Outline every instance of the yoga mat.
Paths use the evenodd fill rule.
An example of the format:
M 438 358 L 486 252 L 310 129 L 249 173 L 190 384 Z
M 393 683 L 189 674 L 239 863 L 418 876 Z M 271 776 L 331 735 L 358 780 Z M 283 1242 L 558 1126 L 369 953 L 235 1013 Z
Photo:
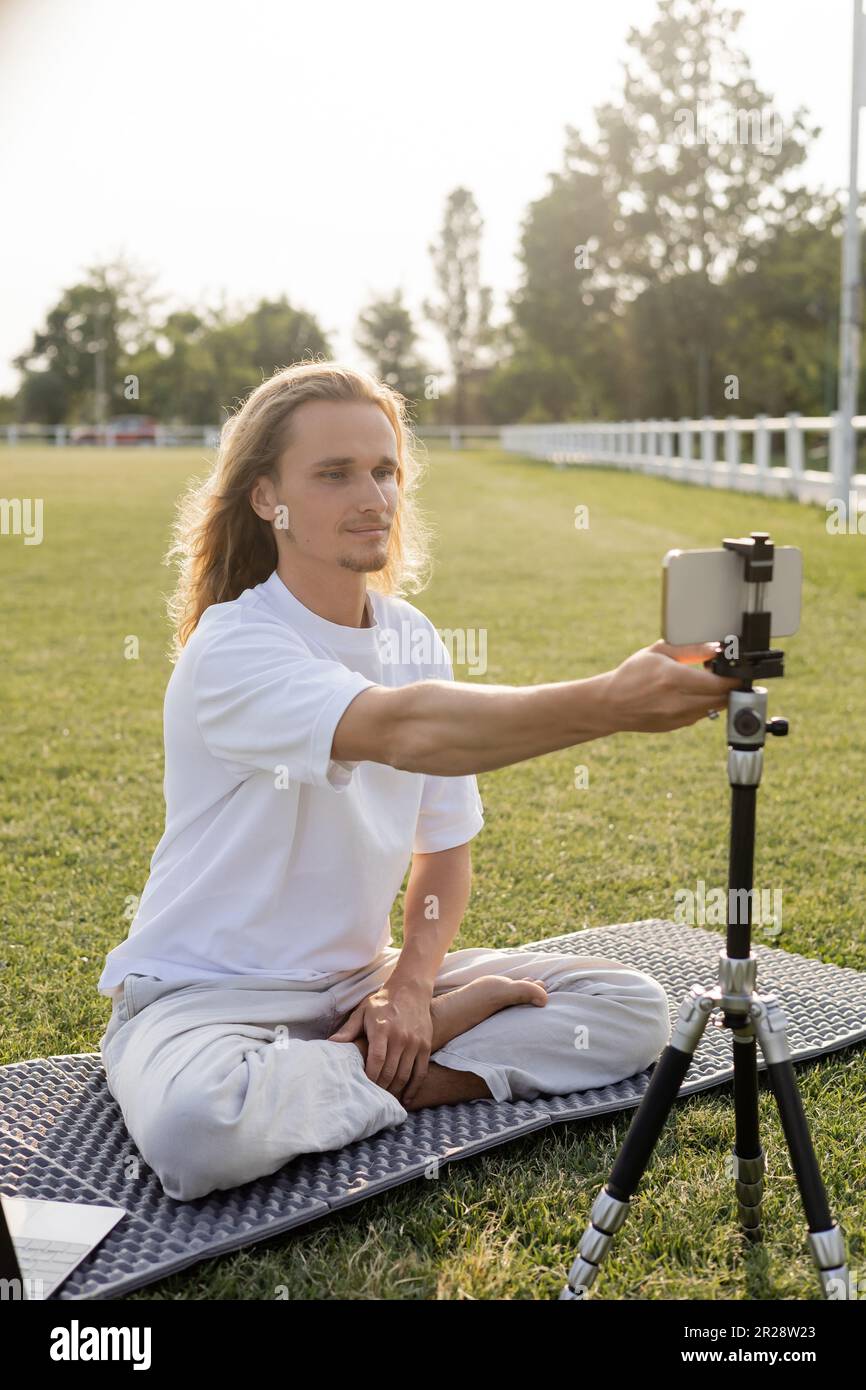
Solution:
M 117 1297 L 204 1260 L 272 1237 L 437 1169 L 433 1166 L 468 1158 L 554 1123 L 585 1119 L 638 1106 L 652 1073 L 652 1068 L 609 1087 L 514 1103 L 486 1099 L 411 1112 L 402 1124 L 334 1151 L 296 1157 L 275 1174 L 187 1203 L 168 1198 L 129 1138 L 119 1108 L 107 1088 L 99 1052 L 29 1059 L 0 1068 L 0 1188 L 3 1194 L 120 1205 L 128 1213 L 51 1297 L 62 1300 Z M 794 1061 L 817 1057 L 859 1042 L 866 1036 L 866 974 L 755 943 L 759 993 L 775 992 L 787 1017 L 789 1046 Z M 534 950 L 612 957 L 652 974 L 667 990 L 673 1020 L 693 983 L 714 986 L 724 934 L 656 919 L 585 930 L 524 944 Z M 718 1086 L 733 1076 L 731 1034 L 709 1025 L 678 1096 Z M 139 1177 L 124 1175 L 130 1156 L 138 1156 Z

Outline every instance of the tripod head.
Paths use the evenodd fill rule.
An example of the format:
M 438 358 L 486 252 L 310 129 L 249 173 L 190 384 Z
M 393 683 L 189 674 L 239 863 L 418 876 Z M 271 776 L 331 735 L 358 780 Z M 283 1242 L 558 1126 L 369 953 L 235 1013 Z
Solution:
M 720 675 L 740 678 L 748 691 L 756 679 L 784 676 L 784 651 L 770 646 L 771 612 L 765 608 L 767 584 L 773 579 L 774 547 L 768 532 L 755 532 L 739 539 L 725 538 L 722 543 L 724 548 L 741 556 L 743 560 L 743 578 L 749 587 L 746 592 L 746 607 L 741 616 L 740 634 L 730 634 L 725 641 L 734 645 L 734 654 L 730 657 L 722 653 L 704 663 L 707 668 Z

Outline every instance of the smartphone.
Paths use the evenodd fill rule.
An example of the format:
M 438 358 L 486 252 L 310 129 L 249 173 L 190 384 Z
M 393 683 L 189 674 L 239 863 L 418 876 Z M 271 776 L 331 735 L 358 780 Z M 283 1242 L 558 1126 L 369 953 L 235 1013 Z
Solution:
M 745 560 L 738 553 L 721 548 L 702 550 L 669 550 L 663 559 L 662 634 L 664 640 L 675 645 L 720 641 L 741 631 L 743 613 L 754 606 L 757 586 L 744 580 Z M 777 546 L 773 555 L 773 577 L 763 588 L 762 610 L 771 612 L 771 638 L 795 634 L 800 624 L 803 565 L 801 549 L 793 546 Z

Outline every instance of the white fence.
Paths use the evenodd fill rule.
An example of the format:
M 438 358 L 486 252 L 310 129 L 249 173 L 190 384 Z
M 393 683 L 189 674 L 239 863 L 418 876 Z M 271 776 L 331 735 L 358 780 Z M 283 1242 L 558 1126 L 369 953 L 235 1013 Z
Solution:
M 120 447 L 200 446 L 215 448 L 219 445 L 220 428 L 216 426 L 156 426 L 154 438 L 144 438 L 129 444 L 124 441 Z M 0 441 L 13 445 L 31 442 L 52 444 L 56 446 L 72 446 L 78 442 L 72 437 L 72 427 L 64 425 L 12 424 L 0 427 Z M 414 427 L 414 433 L 422 439 L 447 440 L 450 448 L 461 449 L 467 441 L 477 439 L 499 440 L 500 427 L 493 425 L 434 425 L 419 424 Z M 92 426 L 88 432 L 99 437 L 85 441 L 100 446 L 117 447 L 117 433 L 123 434 L 124 430 Z
M 416 435 L 432 440 L 445 439 L 454 450 L 475 439 L 499 439 L 502 449 L 548 460 L 558 467 L 586 464 L 611 466 L 703 485 L 792 498 L 821 504 L 856 493 L 860 505 L 866 508 L 866 474 L 858 473 L 849 481 L 843 474 L 839 412 L 827 417 L 807 417 L 794 413 L 781 417 L 663 420 L 493 426 L 415 426 Z M 218 447 L 220 434 L 218 426 L 156 426 L 155 437 L 127 447 Z M 0 439 L 11 445 L 40 442 L 73 447 L 69 425 L 12 425 L 0 427 Z M 854 417 L 855 438 L 866 431 L 866 415 Z M 103 437 L 106 447 L 118 444 L 113 431 L 107 426 Z
M 746 491 L 826 504 L 832 497 L 847 500 L 850 491 L 866 502 L 866 474 L 857 473 L 849 480 L 842 471 L 841 418 L 838 413 L 825 417 L 806 417 L 791 413 L 783 417 L 665 420 L 518 425 L 504 427 L 501 432 L 502 448 L 551 461 L 558 466 L 598 464 L 639 471 L 699 485 Z M 866 429 L 866 416 L 854 416 L 855 438 Z
M 182 426 L 156 426 L 153 438 L 145 436 L 130 443 L 123 441 L 121 447 L 182 447 L 202 445 L 209 448 L 218 446 L 220 433 L 219 428 L 210 426 Z M 11 424 L 0 427 L 0 440 L 11 445 L 30 443 L 45 443 L 57 446 L 74 446 L 79 442 L 72 438 L 73 427 L 63 424 L 54 425 L 32 424 Z M 107 426 L 88 426 L 89 433 L 96 437 L 86 441 L 89 446 L 93 445 L 113 447 L 117 446 L 117 436 L 129 433 L 122 428 Z

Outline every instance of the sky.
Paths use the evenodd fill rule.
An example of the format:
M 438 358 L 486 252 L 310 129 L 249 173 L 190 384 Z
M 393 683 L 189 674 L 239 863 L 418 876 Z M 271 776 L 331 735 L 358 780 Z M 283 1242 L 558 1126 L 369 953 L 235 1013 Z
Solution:
M 286 295 L 294 307 L 309 310 L 332 336 L 335 354 L 364 365 L 352 337 L 357 314 L 372 298 L 403 287 L 404 301 L 420 318 L 421 302 L 435 292 L 429 243 L 439 232 L 447 195 L 460 184 L 472 190 L 484 221 L 480 274 L 494 290 L 494 320 L 504 318 L 507 296 L 519 283 L 519 228 L 529 203 L 547 192 L 549 173 L 561 167 L 567 124 L 591 132 L 593 108 L 618 94 L 629 28 L 646 28 L 656 12 L 656 0 L 435 0 L 302 0 L 0 0 L 0 394 L 19 384 L 10 359 L 25 348 L 64 288 L 81 278 L 86 265 L 122 254 L 155 279 L 166 310 L 185 304 L 252 306 L 259 298 Z M 785 116 L 802 104 L 822 130 L 805 169 L 811 184 L 832 188 L 847 185 L 852 0 L 739 0 L 745 16 L 737 36 L 758 82 Z M 444 344 L 428 327 L 421 346 L 434 368 L 446 366 Z

